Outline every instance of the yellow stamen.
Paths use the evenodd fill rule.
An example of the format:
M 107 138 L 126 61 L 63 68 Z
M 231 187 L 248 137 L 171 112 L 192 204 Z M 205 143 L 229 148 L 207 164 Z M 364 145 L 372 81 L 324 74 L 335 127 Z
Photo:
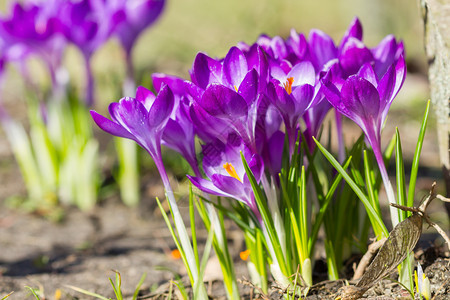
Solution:
M 234 167 L 231 163 L 225 163 L 223 166 L 223 168 L 227 171 L 230 176 L 242 182 L 237 173 Z
M 238 92 L 238 88 L 235 84 L 234 87 L 234 88 L 236 92 Z
M 292 92 L 292 85 L 294 81 L 294 78 L 293 77 L 289 77 L 283 85 L 283 86 L 288 94 L 291 94 Z
M 246 261 L 247 261 L 249 257 L 251 252 L 250 249 L 247 249 L 247 250 L 240 252 L 240 256 L 241 260 Z

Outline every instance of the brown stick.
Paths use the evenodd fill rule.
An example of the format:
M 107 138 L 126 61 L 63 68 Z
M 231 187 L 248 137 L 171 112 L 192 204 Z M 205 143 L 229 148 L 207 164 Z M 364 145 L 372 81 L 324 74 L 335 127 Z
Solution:
M 450 251 L 450 240 L 446 233 L 445 232 L 440 226 L 435 223 L 431 221 L 427 215 L 424 215 L 424 217 L 427 222 L 430 226 L 434 227 L 437 232 L 441 235 L 447 244 L 447 247 Z
M 383 245 L 387 238 L 384 237 L 378 241 L 375 242 L 369 245 L 367 251 L 361 259 L 356 269 L 353 277 L 352 280 L 356 280 L 362 277 L 363 274 L 365 270 L 370 263 L 370 262 L 377 252 L 379 248 Z

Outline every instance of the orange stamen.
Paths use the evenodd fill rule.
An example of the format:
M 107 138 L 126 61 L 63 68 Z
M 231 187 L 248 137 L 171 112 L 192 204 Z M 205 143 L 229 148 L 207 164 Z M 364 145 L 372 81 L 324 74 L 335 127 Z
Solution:
M 230 176 L 242 182 L 237 173 L 234 167 L 231 163 L 225 163 L 223 166 L 223 168 L 227 171 Z
M 294 81 L 294 78 L 293 77 L 289 77 L 283 85 L 283 86 L 288 94 L 291 94 L 292 92 L 292 85 Z
M 247 250 L 240 252 L 240 256 L 241 260 L 246 261 L 247 261 L 249 257 L 251 252 L 250 249 L 247 249 Z

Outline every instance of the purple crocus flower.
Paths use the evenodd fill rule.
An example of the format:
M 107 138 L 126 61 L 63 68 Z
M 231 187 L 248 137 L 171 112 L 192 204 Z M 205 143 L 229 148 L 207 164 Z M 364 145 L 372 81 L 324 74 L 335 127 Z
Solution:
M 388 111 L 393 100 L 399 91 L 404 81 L 406 74 L 406 64 L 402 55 L 395 63 L 391 65 L 381 79 L 378 78 L 373 68 L 370 64 L 365 64 L 356 75 L 352 75 L 343 83 L 342 88 L 337 87 L 333 82 L 324 80 L 322 82 L 323 91 L 327 99 L 339 112 L 355 122 L 364 132 L 367 140 L 374 152 L 387 193 L 389 202 L 395 204 L 395 198 L 383 159 L 381 148 L 381 130 L 387 116 Z M 398 224 L 397 213 L 398 212 L 391 213 L 394 225 Z
M 388 68 L 396 61 L 401 57 L 405 55 L 404 46 L 402 41 L 397 42 L 393 35 L 388 35 L 375 47 L 371 49 L 371 51 L 375 61 L 374 66 L 375 73 L 376 73 L 378 78 L 381 78 Z
M 136 98 L 127 97 L 123 98 L 117 103 L 111 103 L 109 107 L 109 112 L 111 116 L 111 121 L 103 116 L 92 110 L 91 115 L 98 126 L 103 130 L 115 136 L 131 139 L 135 141 L 149 153 L 154 160 L 157 167 L 160 173 L 165 186 L 169 186 L 169 181 L 162 162 L 161 151 L 161 140 L 164 129 L 173 111 L 174 105 L 174 95 L 168 86 L 163 86 L 156 96 L 150 91 L 142 87 L 137 88 Z
M 195 114 L 198 116 L 205 112 L 213 117 L 227 122 L 229 125 L 251 148 L 256 149 L 255 138 L 255 128 L 261 94 L 265 91 L 268 78 L 268 67 L 267 60 L 263 51 L 258 46 L 249 57 L 249 61 L 242 50 L 236 47 L 232 47 L 224 59 L 220 61 L 211 58 L 201 53 L 197 55 L 191 73 L 192 83 L 188 88 L 190 95 L 195 103 L 194 109 L 198 108 L 200 112 Z
M 268 86 L 268 97 L 279 111 L 284 121 L 286 132 L 289 142 L 290 155 L 292 154 L 294 149 L 296 138 L 297 140 L 297 130 L 299 118 L 304 114 L 307 108 L 311 105 L 315 95 L 315 88 L 316 76 L 313 65 L 309 61 L 304 61 L 294 66 L 288 74 L 273 74 L 275 78 L 279 78 L 280 80 L 274 79 Z
M 24 4 L 16 3 L 12 4 L 12 13 L 0 22 L 0 34 L 5 45 L 2 49 L 11 61 L 21 61 L 30 54 L 38 55 L 46 64 L 49 70 L 54 87 L 59 85 L 56 74 L 61 65 L 62 56 L 66 43 L 64 37 L 61 33 L 60 23 L 57 17 L 57 12 L 61 2 L 55 1 L 48 1 L 45 6 L 43 3 L 32 3 L 28 2 Z
M 185 254 L 186 259 L 185 263 L 192 275 L 192 284 L 195 284 L 199 278 L 199 274 L 192 246 L 180 212 L 177 205 L 162 159 L 161 152 L 161 143 L 163 132 L 168 123 L 169 119 L 173 112 L 175 102 L 174 95 L 171 90 L 167 85 L 162 85 L 159 90 L 157 97 L 150 91 L 142 87 L 137 88 L 136 98 L 131 98 L 127 97 L 123 98 L 117 103 L 110 104 L 109 109 L 111 120 L 101 115 L 94 111 L 91 111 L 91 115 L 98 126 L 103 130 L 115 136 L 131 139 L 135 141 L 147 151 L 153 159 L 163 182 L 173 218 L 178 235 L 178 239 Z
M 114 31 L 116 27 L 124 20 L 125 16 L 124 11 L 120 9 L 114 1 L 98 0 L 82 0 L 77 2 L 67 1 L 63 2 L 59 15 L 59 19 L 62 25 L 62 29 L 65 36 L 68 40 L 78 47 L 83 55 L 85 65 L 87 81 L 86 94 L 86 103 L 92 106 L 94 99 L 94 80 L 90 64 L 90 60 L 94 52 L 107 41 Z
M 128 56 L 131 56 L 131 51 L 135 43 L 142 31 L 143 31 L 153 23 L 155 22 L 162 12 L 165 5 L 165 0 L 114 0 L 122 3 L 125 14 L 125 20 L 116 28 L 116 33 L 120 41 Z
M 162 12 L 165 5 L 165 0 L 108 0 L 115 3 L 116 1 L 118 7 L 124 12 L 125 17 L 123 21 L 119 24 L 115 30 L 115 32 L 125 52 L 125 57 L 127 70 L 126 78 L 123 85 L 124 94 L 129 94 L 129 92 L 135 90 L 134 71 L 132 59 L 132 50 L 141 33 L 148 27 L 155 22 Z
M 259 118 L 256 128 L 257 136 L 257 146 L 258 152 L 263 159 L 265 167 L 272 176 L 273 176 L 277 182 L 279 179 L 278 175 L 281 170 L 282 162 L 282 157 L 284 145 L 285 135 L 280 129 L 283 120 L 277 108 L 273 104 L 269 104 L 264 115 Z
M 250 149 L 239 136 L 231 133 L 226 144 L 218 140 L 202 146 L 203 160 L 203 169 L 205 174 L 208 179 L 197 177 L 188 176 L 193 185 L 204 192 L 214 195 L 233 198 L 247 205 L 261 223 L 262 219 L 255 200 L 252 188 L 243 165 L 240 152 L 242 152 L 258 183 L 264 175 L 264 166 L 261 158 Z

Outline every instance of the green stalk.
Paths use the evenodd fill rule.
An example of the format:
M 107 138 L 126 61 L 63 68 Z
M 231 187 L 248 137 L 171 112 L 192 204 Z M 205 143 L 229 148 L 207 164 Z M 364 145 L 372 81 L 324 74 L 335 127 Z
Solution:
M 215 231 L 213 242 L 213 246 L 217 257 L 219 261 L 224 279 L 224 283 L 228 299 L 240 299 L 239 291 L 234 270 L 234 265 L 233 260 L 229 252 L 225 230 L 223 214 L 220 209 L 218 216 L 211 203 L 210 203 L 205 198 L 206 205 L 199 199 L 195 204 L 208 232 L 213 229 Z M 212 224 L 216 224 L 213 228 Z M 190 193 L 193 191 L 190 188 Z M 220 205 L 220 198 L 219 203 Z
M 363 203 L 365 207 L 374 229 L 379 228 L 381 231 L 382 236 L 387 237 L 389 234 L 387 229 L 382 220 L 375 210 L 372 206 L 369 199 L 367 197 L 355 182 L 330 153 L 313 137 L 319 149 L 329 161 L 343 177 L 359 198 Z
M 267 244 L 270 253 L 276 260 L 277 265 L 271 266 L 273 272 L 277 273 L 278 271 L 272 268 L 279 268 L 279 271 L 281 274 L 274 274 L 276 275 L 280 275 L 280 278 L 275 278 L 281 282 L 279 283 L 285 284 L 289 284 L 287 279 L 290 275 L 289 265 L 287 266 L 284 258 L 281 245 L 270 214 L 267 206 L 267 202 L 261 189 L 256 181 L 256 180 L 244 157 L 243 153 L 241 153 L 241 156 L 245 170 L 251 184 L 258 207 L 258 208 L 261 213 L 263 224 L 263 231 Z M 287 278 L 283 278 L 283 276 Z
M 419 160 L 422 148 L 428 120 L 430 107 L 430 101 L 428 101 L 427 104 L 422 123 L 418 138 L 418 142 L 417 142 L 412 165 L 409 186 L 407 204 L 407 206 L 412 207 L 414 203 L 415 188 L 419 165 Z
M 139 147 L 134 141 L 121 138 L 114 138 L 115 146 L 118 159 L 118 166 L 117 179 L 122 200 L 127 206 L 134 207 L 138 205 L 140 198 L 139 167 L 138 153 Z

